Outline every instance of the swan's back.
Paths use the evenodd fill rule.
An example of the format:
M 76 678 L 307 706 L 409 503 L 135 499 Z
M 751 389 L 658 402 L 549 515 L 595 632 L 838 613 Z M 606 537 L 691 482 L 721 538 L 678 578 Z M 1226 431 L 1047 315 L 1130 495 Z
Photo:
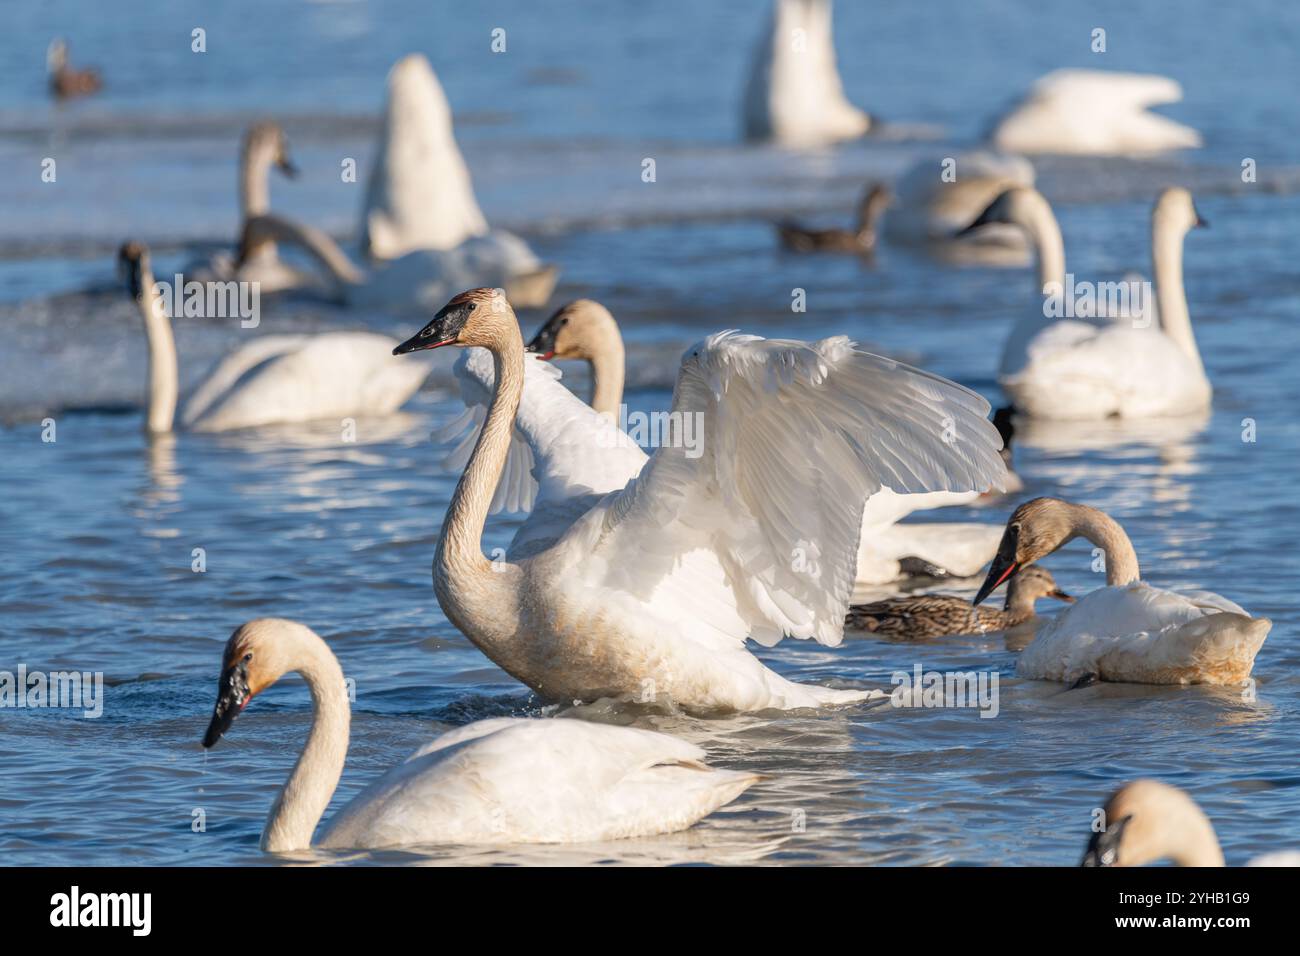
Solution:
M 1155 151 L 1199 147 L 1202 139 L 1195 130 L 1146 110 L 1149 106 L 1179 101 L 1183 94 L 1177 82 L 1163 76 L 1090 70 L 1058 70 L 1037 81 L 1026 98 L 996 125 L 992 139 L 999 149 L 1035 153 L 1064 153 L 1097 154 Z
M 396 340 L 372 333 L 342 332 L 299 337 L 290 343 L 288 336 L 271 347 L 251 343 L 219 368 L 223 385 L 235 370 L 242 368 L 237 379 L 220 391 L 205 384 L 200 391 L 205 402 L 192 414 L 187 406 L 185 426 L 201 432 L 370 414 L 379 415 L 392 413 L 416 392 L 429 371 L 427 363 L 402 359 L 391 354 Z
M 1240 682 L 1250 675 L 1255 658 L 1272 624 L 1267 618 L 1252 618 L 1235 604 L 1209 592 L 1178 593 L 1138 583 L 1126 586 L 1103 587 L 1087 595 L 1046 624 L 1022 654 L 1016 669 L 1019 677 L 1072 682 L 1090 673 L 1110 681 L 1159 684 L 1204 683 L 1225 685 Z
M 682 740 L 654 732 L 567 719 L 500 719 L 474 723 L 438 738 L 367 787 L 333 819 L 319 841 L 322 846 L 372 847 L 425 843 L 590 842 L 682 830 L 734 798 L 758 779 L 754 774 L 708 769 L 703 750 Z
M 1208 405 L 1212 393 L 1207 379 L 1176 343 L 1153 324 L 1136 329 L 1131 320 L 1105 316 L 1099 318 L 1059 320 L 1036 328 L 1032 318 L 1013 329 L 1004 351 L 999 380 L 1017 408 L 1033 417 L 1057 419 L 1093 419 L 1114 416 L 1139 418 L 1182 413 Z

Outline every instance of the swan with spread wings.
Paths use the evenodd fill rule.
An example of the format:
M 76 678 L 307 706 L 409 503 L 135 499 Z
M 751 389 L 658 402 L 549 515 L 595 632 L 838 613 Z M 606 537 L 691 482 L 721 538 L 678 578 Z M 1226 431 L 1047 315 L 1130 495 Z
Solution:
M 720 331 L 690 349 L 682 359 L 666 438 L 650 457 L 558 382 L 558 372 L 525 352 L 516 317 L 502 290 L 474 289 L 453 297 L 421 331 L 394 350 L 399 354 L 453 345 L 482 348 L 468 354 L 458 369 L 471 410 L 457 424 L 476 424 L 463 448 L 464 470 L 444 520 L 433 565 L 434 590 L 447 617 L 499 666 L 547 698 L 563 700 L 621 697 L 669 702 L 695 713 L 812 707 L 855 702 L 880 693 L 793 683 L 762 664 L 744 645 L 747 638 L 770 645 L 787 636 L 839 644 L 854 576 L 864 502 L 882 486 L 900 492 L 986 490 L 1006 474 L 985 399 L 944 379 L 859 350 L 844 336 L 804 343 Z M 532 510 L 502 561 L 488 562 L 479 543 L 493 505 Z M 701 442 L 683 442 L 687 418 L 701 426 Z

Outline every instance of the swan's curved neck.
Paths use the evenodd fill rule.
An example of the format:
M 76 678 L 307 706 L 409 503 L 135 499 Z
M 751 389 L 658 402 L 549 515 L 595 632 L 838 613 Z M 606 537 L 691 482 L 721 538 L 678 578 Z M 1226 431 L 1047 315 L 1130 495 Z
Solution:
M 1175 222 L 1156 218 L 1152 224 L 1152 246 L 1153 268 L 1160 322 L 1164 333 L 1175 342 L 1194 364 L 1197 369 L 1204 370 L 1192 329 L 1183 280 L 1183 248 L 1184 232 Z
M 342 773 L 349 741 L 350 712 L 342 669 L 326 644 L 316 636 L 315 642 L 302 642 L 294 669 L 305 679 L 313 700 L 313 722 L 307 741 L 288 779 L 272 807 L 261 840 L 262 849 L 271 852 L 286 852 L 308 848 L 317 825 L 330 801 Z
M 621 337 L 615 329 L 611 334 L 605 333 L 589 352 L 593 388 L 591 406 L 596 412 L 617 418 L 623 395 L 625 370 L 625 352 Z
M 1073 533 L 1085 538 L 1105 552 L 1107 586 L 1121 586 L 1133 583 L 1140 579 L 1140 571 L 1136 553 L 1129 538 L 1119 523 L 1100 510 L 1082 505 L 1075 505 L 1073 512 Z
M 363 284 L 367 278 L 366 274 L 352 262 L 334 240 L 322 231 L 310 226 L 292 221 L 281 216 L 267 214 L 257 216 L 256 231 L 258 236 L 297 245 L 325 270 L 341 291 Z
M 1065 258 L 1062 234 L 1058 222 L 1046 200 L 1039 198 L 1032 206 L 1022 225 L 1029 233 L 1036 250 L 1038 265 L 1038 278 L 1040 291 L 1049 284 L 1054 283 L 1063 288 L 1065 277 Z
M 517 567 L 501 561 L 489 562 L 482 553 L 481 540 L 489 509 L 509 452 L 515 418 L 522 394 L 524 379 L 524 349 L 517 323 L 509 313 L 496 340 L 487 345 L 494 358 L 495 389 L 484 425 L 446 513 L 433 565 L 434 586 L 440 603 L 448 618 L 498 664 L 511 671 L 512 640 L 519 627 L 515 604 Z
M 145 327 L 148 346 L 148 366 L 146 430 L 151 433 L 166 433 L 172 430 L 178 395 L 178 363 L 172 327 L 164 303 L 157 292 L 151 270 L 141 267 L 141 290 L 138 300 Z

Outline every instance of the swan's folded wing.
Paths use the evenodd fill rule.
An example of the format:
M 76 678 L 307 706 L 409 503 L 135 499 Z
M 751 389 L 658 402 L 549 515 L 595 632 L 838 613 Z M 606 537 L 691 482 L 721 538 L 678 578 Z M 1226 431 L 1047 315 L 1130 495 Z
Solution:
M 838 644 L 854 577 L 864 502 L 883 486 L 902 493 L 978 490 L 999 487 L 1005 474 L 997 432 L 985 418 L 990 405 L 979 395 L 944 379 L 859 350 L 843 336 L 808 344 L 719 332 L 686 354 L 675 391 L 672 432 L 634 483 L 605 501 L 604 526 L 593 549 L 605 586 L 641 594 L 674 575 L 688 553 L 702 548 L 716 555 L 749 633 L 731 636 L 773 643 L 785 635 Z
M 559 369 L 531 354 L 525 356 L 525 383 L 515 423 L 512 443 L 492 504 L 492 511 L 533 511 L 510 548 L 513 558 L 516 546 L 553 539 L 586 511 L 598 497 L 625 486 L 640 470 L 647 459 L 643 451 L 607 419 L 595 413 L 561 384 Z M 443 464 L 455 472 L 464 468 L 481 429 L 496 384 L 491 353 L 479 348 L 465 350 L 454 369 L 467 410 L 434 436 L 446 441 L 459 435 L 459 442 Z
M 181 425 L 190 427 L 221 398 L 231 391 L 235 384 L 251 370 L 272 358 L 300 347 L 308 338 L 303 335 L 268 335 L 257 337 L 252 341 L 222 357 L 206 373 L 197 387 L 185 400 L 180 416 Z

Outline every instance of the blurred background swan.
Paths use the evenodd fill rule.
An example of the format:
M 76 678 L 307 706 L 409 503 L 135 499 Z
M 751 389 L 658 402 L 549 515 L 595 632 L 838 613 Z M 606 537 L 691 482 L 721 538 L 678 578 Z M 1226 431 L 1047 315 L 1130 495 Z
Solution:
M 790 147 L 814 147 L 862 136 L 873 126 L 872 116 L 847 101 L 837 67 L 834 45 L 831 0 L 774 0 L 771 17 L 754 51 L 743 100 L 742 118 L 745 137 L 750 140 L 769 140 Z
M 998 149 L 1015 152 L 1108 155 L 1158 152 L 1202 146 L 1202 139 L 1198 131 L 1148 110 L 1152 106 L 1181 101 L 1183 92 L 1177 81 L 1158 75 L 1079 69 L 1065 69 L 1052 72 L 1035 82 L 1024 100 L 996 123 L 990 140 Z
M 388 95 L 376 156 L 368 182 L 360 229 L 362 255 L 375 262 L 390 261 L 421 250 L 452 251 L 472 240 L 476 244 L 464 263 L 484 270 L 479 280 L 460 282 L 460 287 L 502 284 L 496 276 L 532 276 L 528 290 L 516 289 L 515 301 L 522 306 L 544 305 L 554 287 L 556 271 L 544 267 L 524 241 L 503 230 L 491 230 L 474 195 L 469 170 L 456 144 L 450 105 L 426 57 L 412 53 L 394 64 L 388 78 Z

